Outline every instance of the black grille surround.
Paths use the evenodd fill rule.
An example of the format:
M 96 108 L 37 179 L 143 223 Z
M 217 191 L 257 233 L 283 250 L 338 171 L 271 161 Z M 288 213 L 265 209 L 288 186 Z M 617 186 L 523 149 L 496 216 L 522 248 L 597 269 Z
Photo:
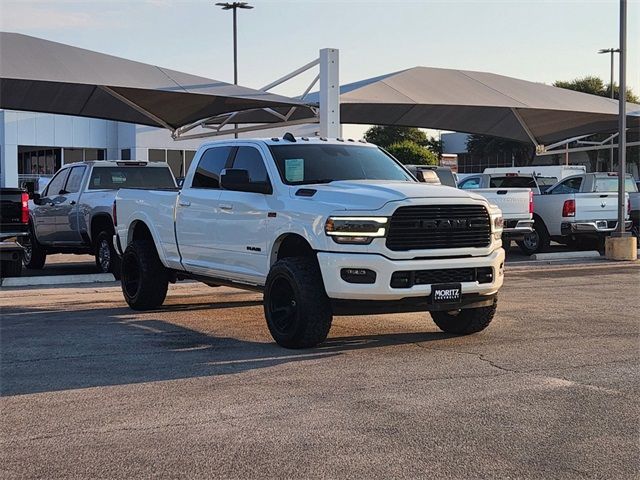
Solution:
M 393 251 L 403 251 L 425 249 L 447 249 L 452 248 L 487 247 L 491 241 L 491 221 L 489 213 L 483 205 L 428 205 L 426 206 L 411 206 L 399 207 L 393 214 L 390 220 L 386 241 L 387 248 Z
M 410 288 L 416 285 L 420 285 L 444 283 L 462 283 L 466 282 L 491 283 L 494 277 L 492 267 L 479 267 L 477 268 L 454 268 L 425 270 L 407 271 L 398 271 L 393 273 L 390 282 L 391 288 Z

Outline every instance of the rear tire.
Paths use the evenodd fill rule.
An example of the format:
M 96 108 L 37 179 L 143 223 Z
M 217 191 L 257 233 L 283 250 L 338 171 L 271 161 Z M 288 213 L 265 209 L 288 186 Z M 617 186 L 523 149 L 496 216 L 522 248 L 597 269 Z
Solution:
M 525 234 L 524 239 L 516 242 L 518 246 L 524 254 L 529 255 L 546 251 L 549 249 L 551 239 L 545 226 L 539 219 L 534 222 L 533 232 L 531 233 Z
M 435 324 L 444 332 L 460 335 L 466 335 L 476 333 L 485 329 L 491 322 L 494 317 L 497 307 L 497 297 L 495 297 L 492 305 L 484 307 L 465 309 L 454 311 L 436 311 L 430 312 L 432 318 Z
M 13 277 L 17 277 L 21 276 L 22 268 L 22 258 L 17 260 L 5 260 L 0 262 L 0 278 Z
M 267 278 L 264 294 L 264 311 L 270 333 L 278 345 L 287 348 L 296 349 L 313 347 L 323 342 L 326 338 L 331 327 L 332 319 L 332 311 L 330 301 L 326 294 L 319 267 L 315 258 L 299 257 L 289 257 L 277 261 L 272 267 Z
M 160 307 L 166 298 L 169 280 L 169 272 L 160 261 L 153 240 L 135 240 L 128 246 L 123 255 L 121 266 L 121 284 L 124 297 L 129 306 L 135 310 L 148 310 Z
M 113 245 L 113 234 L 107 231 L 101 231 L 97 237 L 94 250 L 97 269 L 102 273 L 112 273 L 117 281 L 120 277 L 120 269 L 121 259 L 117 253 Z
M 24 249 L 23 262 L 24 267 L 28 269 L 34 269 L 39 270 L 43 268 L 45 264 L 47 255 L 45 249 L 37 240 L 34 233 L 33 226 L 30 226 L 28 235 L 26 236 L 20 237 L 19 242 Z

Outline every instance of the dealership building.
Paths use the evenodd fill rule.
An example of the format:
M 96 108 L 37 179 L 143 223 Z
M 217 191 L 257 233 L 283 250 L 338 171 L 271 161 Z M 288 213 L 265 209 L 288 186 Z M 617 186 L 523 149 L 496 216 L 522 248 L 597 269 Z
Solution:
M 1 173 L 0 186 L 24 185 L 25 181 L 36 181 L 50 177 L 63 165 L 79 161 L 102 160 L 132 160 L 168 163 L 176 177 L 183 177 L 203 139 L 195 139 L 175 141 L 168 130 L 164 129 L 107 120 L 52 114 L 0 110 L 0 143 Z M 318 128 L 317 123 L 287 128 L 297 135 L 315 135 Z M 248 137 L 267 137 L 284 134 L 282 128 L 241 135 Z M 229 138 L 220 136 L 213 139 Z

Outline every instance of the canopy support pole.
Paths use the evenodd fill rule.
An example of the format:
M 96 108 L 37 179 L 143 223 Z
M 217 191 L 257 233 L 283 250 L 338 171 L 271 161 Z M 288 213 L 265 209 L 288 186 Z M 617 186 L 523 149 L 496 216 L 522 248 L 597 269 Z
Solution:
M 173 134 L 175 133 L 175 129 L 163 120 L 153 114 L 112 89 L 108 87 L 104 86 L 99 86 L 97 87 L 106 92 L 115 98 L 121 101 L 145 116 L 150 119 L 167 129 Z
M 523 129 L 532 142 L 536 148 L 536 150 L 539 150 L 540 144 L 530 130 L 527 125 L 522 118 L 515 108 L 510 108 L 511 112 L 518 121 L 520 125 Z
M 320 50 L 320 94 L 319 98 L 320 114 L 320 136 L 326 138 L 331 137 L 335 138 L 342 137 L 340 119 L 340 103 L 339 98 L 340 94 L 339 73 L 339 53 L 338 49 L 326 48 Z

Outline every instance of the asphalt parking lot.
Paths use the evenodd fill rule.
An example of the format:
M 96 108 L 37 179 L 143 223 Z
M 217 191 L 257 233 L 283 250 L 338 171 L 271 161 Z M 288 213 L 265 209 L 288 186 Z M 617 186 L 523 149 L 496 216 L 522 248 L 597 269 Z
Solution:
M 0 335 L 1 477 L 82 478 L 178 477 L 269 478 L 639 478 L 640 398 L 639 348 L 640 270 L 637 264 L 509 268 L 496 319 L 486 332 L 470 337 L 453 337 L 439 332 L 427 314 L 336 318 L 328 341 L 318 349 L 287 351 L 274 345 L 265 326 L 259 294 L 187 283 L 172 287 L 165 308 L 140 314 L 127 309 L 116 285 L 47 289 L 4 289 L 0 294 L 2 313 Z

